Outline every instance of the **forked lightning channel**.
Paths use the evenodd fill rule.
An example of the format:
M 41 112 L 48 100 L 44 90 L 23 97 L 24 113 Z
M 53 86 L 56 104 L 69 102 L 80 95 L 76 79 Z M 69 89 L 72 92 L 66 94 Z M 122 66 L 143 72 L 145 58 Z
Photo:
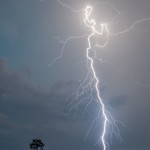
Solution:
M 105 150 L 109 149 L 109 145 L 107 141 L 106 140 L 106 134 L 108 134 L 108 127 L 112 126 L 112 132 L 119 138 L 121 138 L 119 130 L 117 126 L 116 122 L 122 123 L 116 120 L 114 120 L 112 116 L 106 108 L 106 106 L 102 98 L 101 99 L 100 86 L 100 81 L 96 71 L 96 68 L 94 67 L 95 61 L 96 53 L 94 49 L 95 47 L 104 48 L 106 47 L 108 43 L 108 39 L 112 36 L 117 36 L 121 34 L 123 34 L 132 30 L 136 25 L 145 21 L 150 21 L 150 18 L 146 18 L 139 20 L 135 22 L 128 28 L 122 31 L 120 31 L 116 33 L 111 33 L 109 30 L 110 26 L 106 23 L 101 23 L 100 26 L 99 31 L 97 28 L 97 24 L 95 20 L 91 18 L 93 7 L 89 5 L 84 9 L 80 10 L 76 10 L 67 4 L 59 0 L 57 0 L 62 6 L 67 8 L 71 10 L 74 13 L 84 13 L 84 19 L 83 21 L 86 28 L 90 29 L 90 34 L 86 34 L 77 36 L 71 36 L 66 39 L 67 40 L 62 41 L 58 40 L 63 44 L 62 50 L 60 56 L 56 57 L 52 62 L 50 65 L 52 65 L 59 59 L 63 57 L 63 53 L 66 45 L 69 41 L 70 40 L 74 39 L 85 38 L 87 37 L 88 46 L 86 49 L 86 54 L 87 64 L 86 64 L 89 71 L 92 75 L 91 79 L 89 79 L 88 74 L 85 79 L 81 84 L 77 93 L 76 99 L 81 96 L 83 92 L 84 94 L 84 89 L 82 93 L 79 92 L 81 88 L 86 89 L 84 88 L 88 87 L 92 90 L 90 91 L 95 91 L 96 95 L 96 98 L 99 104 L 99 109 L 101 110 L 103 126 L 102 127 L 102 132 L 99 140 L 102 144 L 103 150 Z M 97 2 L 93 5 L 102 4 L 109 5 L 117 14 L 121 14 L 120 13 L 110 2 L 103 2 L 101 3 Z M 104 36 L 105 34 L 105 42 L 102 44 L 98 43 L 97 40 L 99 38 L 103 38 Z M 88 97 L 89 98 L 94 99 L 93 93 L 91 92 Z M 81 103 L 84 100 L 88 98 L 83 98 L 77 105 Z M 91 42 L 93 42 L 92 38 L 95 38 L 96 44 Z M 93 50 L 95 55 L 91 57 L 91 52 L 93 52 Z M 84 83 L 85 82 L 88 82 L 85 86 Z M 96 119 L 94 119 L 93 124 L 95 120 Z M 90 101 L 91 102 L 87 104 L 89 104 L 92 102 Z
M 103 124 L 103 128 L 101 138 L 102 143 L 103 147 L 103 150 L 106 150 L 106 143 L 105 139 L 107 124 L 109 120 L 106 112 L 105 106 L 102 99 L 100 95 L 99 87 L 99 83 L 100 83 L 99 79 L 96 73 L 96 71 L 94 67 L 94 61 L 92 57 L 90 55 L 90 50 L 92 50 L 91 38 L 96 35 L 98 36 L 98 37 L 102 35 L 105 30 L 106 30 L 107 38 L 109 33 L 107 26 L 107 24 L 101 24 L 101 28 L 100 32 L 96 30 L 96 24 L 95 20 L 88 18 L 90 17 L 92 12 L 92 8 L 91 6 L 87 6 L 85 10 L 85 18 L 84 20 L 85 26 L 89 27 L 91 29 L 91 33 L 88 37 L 88 46 L 86 55 L 87 59 L 90 63 L 89 63 L 91 71 L 92 71 L 93 77 L 94 80 L 93 80 L 95 88 L 98 101 L 99 101 L 102 112 L 103 120 L 104 118 Z M 100 45 L 100 47 L 105 47 L 107 42 L 106 41 L 104 45 Z

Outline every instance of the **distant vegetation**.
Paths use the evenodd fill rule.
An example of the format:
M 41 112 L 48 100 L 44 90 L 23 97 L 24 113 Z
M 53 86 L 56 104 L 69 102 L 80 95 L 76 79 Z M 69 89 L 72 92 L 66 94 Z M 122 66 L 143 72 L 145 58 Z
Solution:
M 38 139 L 33 139 L 31 144 L 30 142 L 30 149 L 37 150 L 43 150 L 44 144 L 42 141 L 43 140 Z

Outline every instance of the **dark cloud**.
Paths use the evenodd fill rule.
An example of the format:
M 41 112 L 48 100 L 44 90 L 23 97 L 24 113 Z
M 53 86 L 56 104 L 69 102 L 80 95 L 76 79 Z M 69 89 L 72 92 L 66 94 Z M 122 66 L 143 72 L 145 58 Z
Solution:
M 14 0 L 10 2 L 9 0 L 0 0 L 0 47 L 1 45 L 0 55 L 8 60 L 0 59 L 0 143 L 1 149 L 6 150 L 27 149 L 29 144 L 33 138 L 37 137 L 42 138 L 46 146 L 46 150 L 51 149 L 91 149 L 101 149 L 101 146 L 94 146 L 101 132 L 102 125 L 102 121 L 98 120 L 86 141 L 84 137 L 92 123 L 93 119 L 97 114 L 97 103 L 93 102 L 85 112 L 86 101 L 82 103 L 68 115 L 70 109 L 81 100 L 80 98 L 74 103 L 69 103 L 72 99 L 72 95 L 76 90 L 78 85 L 77 80 L 83 81 L 87 72 L 84 62 L 85 58 L 86 39 L 82 39 L 69 41 L 64 50 L 63 58 L 50 67 L 47 65 L 57 56 L 59 56 L 62 45 L 54 37 L 59 36 L 61 40 L 71 35 L 81 35 L 86 30 L 82 23 L 83 18 L 82 14 L 74 14 L 69 9 L 65 8 L 55 0 L 47 0 L 40 2 L 36 0 Z M 150 150 L 150 120 L 149 116 L 150 112 L 150 82 L 149 78 L 150 74 L 149 66 L 150 62 L 149 59 L 150 53 L 149 48 L 150 30 L 149 21 L 137 25 L 132 31 L 122 35 L 110 38 L 106 49 L 97 49 L 97 56 L 103 60 L 102 62 L 97 62 L 95 66 L 100 77 L 102 86 L 105 85 L 105 88 L 100 89 L 102 96 L 106 103 L 110 112 L 116 120 L 120 120 L 127 126 L 125 127 L 118 123 L 119 129 L 124 141 L 119 143 L 115 137 L 109 141 L 111 150 Z M 125 29 L 138 20 L 149 17 L 149 0 L 128 0 L 124 1 L 116 0 L 112 0 L 112 4 L 122 13 L 114 19 L 115 13 L 112 8 L 104 6 L 97 6 L 98 15 L 96 16 L 99 22 L 104 19 L 110 23 L 113 17 L 115 23 L 111 28 L 112 32 L 119 31 Z M 83 8 L 87 3 L 92 4 L 95 0 L 79 0 L 73 1 L 66 0 L 65 2 L 77 9 Z
M 127 96 L 123 95 L 116 97 L 112 97 L 110 101 L 109 105 L 114 108 L 118 107 L 123 106 L 126 104 L 128 99 Z
M 28 144 L 32 138 L 37 137 L 41 138 L 45 141 L 47 146 L 46 149 L 52 148 L 55 149 L 60 149 L 58 148 L 66 149 L 68 146 L 72 149 L 99 149 L 99 146 L 94 146 L 99 135 L 101 131 L 97 132 L 99 130 L 97 127 L 92 129 L 86 142 L 84 137 L 88 130 L 92 122 L 93 118 L 96 114 L 96 104 L 92 103 L 88 109 L 88 113 L 83 114 L 86 103 L 82 104 L 78 106 L 78 110 L 72 112 L 68 115 L 69 110 L 68 105 L 71 97 L 75 90 L 77 90 L 77 83 L 72 81 L 62 81 L 58 82 L 52 86 L 49 90 L 35 86 L 28 80 L 19 72 L 11 72 L 5 60 L 0 60 L 0 126 L 0 130 L 1 134 L 0 139 L 3 139 L 0 144 L 4 146 L 4 150 L 7 150 L 11 147 L 15 149 L 15 143 L 17 144 L 19 140 L 18 148 L 26 149 L 28 146 Z M 145 106 L 149 96 L 146 91 L 147 87 L 143 92 L 143 89 L 139 88 L 139 94 L 136 94 L 137 98 L 133 97 L 133 104 L 128 101 L 131 100 L 124 95 L 113 97 L 108 101 L 113 110 L 121 121 L 124 120 L 128 127 L 128 129 L 123 126 L 118 125 L 121 131 L 122 137 L 126 141 L 120 144 L 114 140 L 111 145 L 112 149 L 118 149 L 127 150 L 133 146 L 133 150 L 138 148 L 141 150 L 144 146 L 146 150 L 149 146 L 149 130 L 150 120 L 148 119 L 149 109 L 148 105 Z M 141 112 L 141 106 L 145 109 Z M 136 105 L 135 110 L 131 109 Z M 140 103 L 137 99 L 142 99 Z M 123 113 L 128 112 L 127 115 Z M 106 86 L 104 93 L 107 88 Z M 98 123 L 100 128 L 101 125 Z M 143 98 L 145 97 L 145 101 Z M 74 117 L 74 113 L 76 114 Z M 9 139 L 10 141 L 8 145 Z M 137 144 L 137 140 L 139 144 Z
M 61 148 L 61 146 L 66 147 L 66 145 L 71 145 L 69 146 L 75 147 L 76 143 L 78 143 L 78 148 L 82 147 L 84 140 L 84 136 L 90 124 L 91 123 L 87 120 L 88 118 L 81 120 L 81 117 L 77 115 L 74 119 L 68 114 L 68 110 L 67 105 L 68 105 L 68 101 L 76 87 L 77 84 L 73 81 L 59 82 L 55 84 L 51 87 L 49 91 L 45 91 L 44 89 L 33 86 L 29 81 L 25 79 L 23 75 L 18 72 L 12 72 L 8 67 L 6 61 L 0 60 L 0 105 L 0 131 L 2 136 L 0 138 L 4 137 L 5 141 L 3 140 L 1 144 L 6 145 L 3 149 L 9 149 L 10 145 L 15 148 L 13 143 L 18 141 L 24 145 L 19 144 L 18 148 L 24 147 L 25 150 L 28 146 L 28 142 L 26 146 L 22 143 L 26 139 L 30 140 L 35 137 L 44 138 L 48 143 L 48 138 L 52 142 L 45 144 L 50 147 L 50 143 L 54 149 Z M 7 143 L 9 139 L 13 139 L 12 142 Z M 15 137 L 16 141 L 13 141 Z

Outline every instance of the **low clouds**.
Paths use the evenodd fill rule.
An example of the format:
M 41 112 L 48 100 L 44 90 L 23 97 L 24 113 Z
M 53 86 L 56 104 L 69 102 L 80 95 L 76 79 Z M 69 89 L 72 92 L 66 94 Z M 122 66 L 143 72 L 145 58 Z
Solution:
M 3 150 L 8 150 L 11 145 L 13 149 L 14 142 L 17 144 L 18 140 L 23 145 L 19 144 L 18 148 L 22 148 L 26 149 L 28 147 L 28 143 L 24 143 L 24 141 L 30 140 L 35 137 L 44 138 L 44 140 L 48 142 L 50 140 L 51 145 L 47 143 L 48 149 L 52 147 L 55 149 L 55 145 L 57 148 L 57 142 L 61 144 L 64 148 L 67 146 L 66 142 L 69 140 L 72 146 L 78 141 L 80 144 L 78 144 L 82 147 L 81 145 L 84 140 L 84 136 L 89 124 L 87 118 L 82 121 L 78 115 L 74 119 L 68 116 L 68 111 L 67 107 L 68 103 L 68 100 L 75 89 L 77 85 L 73 81 L 63 82 L 59 82 L 52 86 L 49 91 L 45 91 L 44 89 L 33 86 L 29 81 L 25 79 L 21 73 L 17 72 L 12 72 L 7 65 L 6 61 L 1 59 L 0 62 L 0 123 L 0 129 L 1 135 L 0 139 L 4 139 L 1 144 L 4 145 Z M 13 141 L 8 144 L 9 139 Z M 58 138 L 60 135 L 61 139 Z M 75 143 L 72 141 L 76 141 Z M 82 142 L 79 142 L 81 140 Z
M 84 137 L 88 130 L 92 122 L 93 118 L 95 114 L 96 104 L 92 103 L 92 104 L 89 108 L 88 113 L 83 114 L 83 104 L 80 105 L 75 115 L 71 113 L 68 115 L 69 110 L 68 108 L 71 95 L 77 90 L 77 83 L 72 81 L 62 81 L 55 83 L 52 87 L 46 88 L 35 86 L 28 79 L 24 78 L 24 73 L 17 71 L 11 71 L 5 60 L 0 59 L 0 127 L 0 143 L 4 149 L 2 150 L 7 150 L 11 148 L 15 149 L 17 144 L 17 149 L 24 149 L 28 148 L 28 145 L 32 138 L 38 137 L 43 139 L 47 147 L 45 149 L 47 150 L 51 148 L 56 149 L 65 149 L 69 146 L 72 150 L 77 149 L 100 149 L 100 146 L 94 146 L 98 138 L 100 132 L 100 126 L 92 129 L 86 141 Z M 123 138 L 125 142 L 119 143 L 114 140 L 111 144 L 112 149 L 118 149 L 125 150 L 132 149 L 134 150 L 139 148 L 139 150 L 143 149 L 147 150 L 149 146 L 149 142 L 148 140 L 150 136 L 149 128 L 150 124 L 149 113 L 149 88 L 144 87 L 134 86 L 134 90 L 130 91 L 126 91 L 126 95 L 119 95 L 113 96 L 108 99 L 108 104 L 112 107 L 110 111 L 111 113 L 115 114 L 116 119 L 118 119 L 126 123 L 127 128 L 123 126 L 119 125 L 120 130 Z M 104 98 L 107 93 L 107 87 L 103 89 L 104 95 Z
M 93 119 L 96 116 L 97 104 L 93 103 L 89 106 L 87 112 L 83 113 L 86 104 L 82 103 L 77 109 L 68 114 L 69 108 L 71 107 L 70 102 L 72 93 L 75 93 L 78 83 L 71 80 L 83 80 L 86 72 L 84 64 L 80 65 L 85 58 L 86 39 L 72 40 L 65 46 L 63 58 L 50 69 L 47 64 L 57 56 L 59 56 L 62 46 L 58 42 L 53 40 L 56 35 L 63 39 L 70 35 L 79 35 L 86 30 L 81 24 L 82 17 L 71 12 L 58 3 L 56 0 L 48 0 L 41 3 L 39 1 L 25 0 L 27 1 L 14 0 L 11 2 L 8 0 L 2 0 L 0 7 L 0 17 L 1 21 L 0 25 L 1 45 L 0 55 L 7 57 L 10 63 L 8 66 L 7 61 L 0 59 L 0 145 L 2 150 L 13 150 L 20 149 L 25 150 L 29 148 L 28 144 L 31 142 L 32 138 L 41 138 L 46 145 L 45 150 L 53 149 L 54 150 L 64 149 L 77 150 L 101 150 L 101 146 L 95 145 L 101 131 L 101 120 L 97 121 L 86 141 L 84 137 L 92 123 Z M 97 49 L 97 54 L 104 62 L 96 64 L 97 72 L 101 78 L 101 83 L 106 87 L 101 90 L 102 96 L 106 103 L 111 106 L 110 111 L 114 118 L 125 123 L 126 127 L 118 124 L 121 134 L 123 138 L 123 142 L 118 142 L 114 137 L 110 144 L 110 150 L 150 150 L 150 116 L 149 118 L 150 110 L 150 82 L 149 78 L 150 74 L 149 65 L 150 48 L 149 41 L 150 37 L 149 30 L 149 22 L 143 22 L 135 27 L 131 32 L 118 36 L 110 38 L 106 49 Z M 111 30 L 121 30 L 125 27 L 129 27 L 133 22 L 145 17 L 149 16 L 149 1 L 145 0 L 141 1 L 137 0 L 123 1 L 114 0 L 112 3 L 121 11 L 121 16 L 114 25 Z M 75 0 L 77 1 L 65 1 L 71 6 L 75 6 L 75 8 L 82 8 L 87 4 L 87 0 L 83 1 Z M 31 65 L 33 69 L 26 69 L 15 71 L 11 71 L 24 65 Z M 45 87 L 37 83 L 54 84 L 50 86 Z M 105 17 L 104 13 L 100 12 L 98 16 L 101 15 Z M 109 9 L 104 8 L 106 13 Z

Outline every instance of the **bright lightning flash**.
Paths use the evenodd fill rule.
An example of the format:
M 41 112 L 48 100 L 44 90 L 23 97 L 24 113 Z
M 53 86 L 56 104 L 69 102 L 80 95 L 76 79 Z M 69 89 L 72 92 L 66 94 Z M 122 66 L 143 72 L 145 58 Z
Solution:
M 61 55 L 55 58 L 50 65 L 52 65 L 59 59 L 63 57 L 63 53 L 66 45 L 69 41 L 69 40 L 83 38 L 87 37 L 88 45 L 86 49 L 86 54 L 88 73 L 86 77 L 83 82 L 81 82 L 75 97 L 73 100 L 76 100 L 84 95 L 88 88 L 89 89 L 89 93 L 88 97 L 82 98 L 76 105 L 73 109 L 75 108 L 86 99 L 90 99 L 90 101 L 87 105 L 86 108 L 87 110 L 88 105 L 94 100 L 93 91 L 97 92 L 96 93 L 96 101 L 98 102 L 99 106 L 99 110 L 103 111 L 102 112 L 103 122 L 103 126 L 102 133 L 100 137 L 100 140 L 102 144 L 103 148 L 103 150 L 109 149 L 109 146 L 106 141 L 106 134 L 108 130 L 108 125 L 111 125 L 112 133 L 114 133 L 118 139 L 122 139 L 120 135 L 120 133 L 116 123 L 117 122 L 123 125 L 124 126 L 122 122 L 115 120 L 114 119 L 108 111 L 107 112 L 106 106 L 102 98 L 101 99 L 101 94 L 99 89 L 100 83 L 100 81 L 95 68 L 94 66 L 95 62 L 96 54 L 95 48 L 97 47 L 102 48 L 106 47 L 108 42 L 108 38 L 111 36 L 116 36 L 131 31 L 136 25 L 145 21 L 149 21 L 150 19 L 150 18 L 148 18 L 142 19 L 134 23 L 128 28 L 122 31 L 115 33 L 110 33 L 108 26 L 108 24 L 104 23 L 100 23 L 100 29 L 98 28 L 97 30 L 97 25 L 95 20 L 90 18 L 93 10 L 93 6 L 88 6 L 84 9 L 80 10 L 74 10 L 72 7 L 65 3 L 59 0 L 57 0 L 61 5 L 69 9 L 74 13 L 77 13 L 84 12 L 84 25 L 88 28 L 90 29 L 90 34 L 86 34 L 77 36 L 71 36 L 66 39 L 67 40 L 62 41 L 58 40 L 63 44 Z M 120 14 L 120 13 L 112 4 L 107 2 L 99 3 L 98 2 L 93 5 L 101 4 L 108 5 L 118 14 Z M 99 37 L 100 38 L 104 38 L 105 42 L 102 44 L 98 42 Z M 98 118 L 99 117 L 99 113 L 98 112 L 98 116 L 95 120 L 94 118 L 92 125 L 87 134 L 89 133 L 94 123 Z M 95 55 L 91 56 L 91 54 L 93 51 Z M 94 43 L 93 41 L 94 38 Z
M 92 72 L 94 80 L 92 81 L 95 82 L 95 86 L 96 94 L 100 104 L 102 111 L 103 118 L 104 120 L 103 125 L 103 129 L 101 137 L 102 144 L 103 146 L 103 150 L 106 150 L 106 143 L 105 139 L 107 124 L 109 120 L 108 121 L 108 117 L 106 111 L 105 106 L 102 99 L 100 95 L 99 86 L 99 82 L 100 82 L 95 70 L 94 66 L 94 62 L 93 58 L 89 55 L 91 48 L 92 50 L 91 38 L 96 35 L 101 36 L 102 36 L 102 35 L 105 29 L 106 31 L 107 36 L 108 38 L 109 31 L 107 27 L 107 24 L 101 24 L 101 28 L 100 32 L 96 30 L 96 24 L 95 20 L 91 19 L 90 20 L 90 16 L 92 12 L 92 8 L 91 6 L 87 6 L 85 10 L 85 17 L 84 21 L 85 25 L 91 29 L 91 33 L 88 37 L 88 44 L 87 53 L 86 55 L 87 59 L 90 63 L 90 68 Z M 105 47 L 107 43 L 106 41 L 104 45 L 100 45 L 100 47 Z

